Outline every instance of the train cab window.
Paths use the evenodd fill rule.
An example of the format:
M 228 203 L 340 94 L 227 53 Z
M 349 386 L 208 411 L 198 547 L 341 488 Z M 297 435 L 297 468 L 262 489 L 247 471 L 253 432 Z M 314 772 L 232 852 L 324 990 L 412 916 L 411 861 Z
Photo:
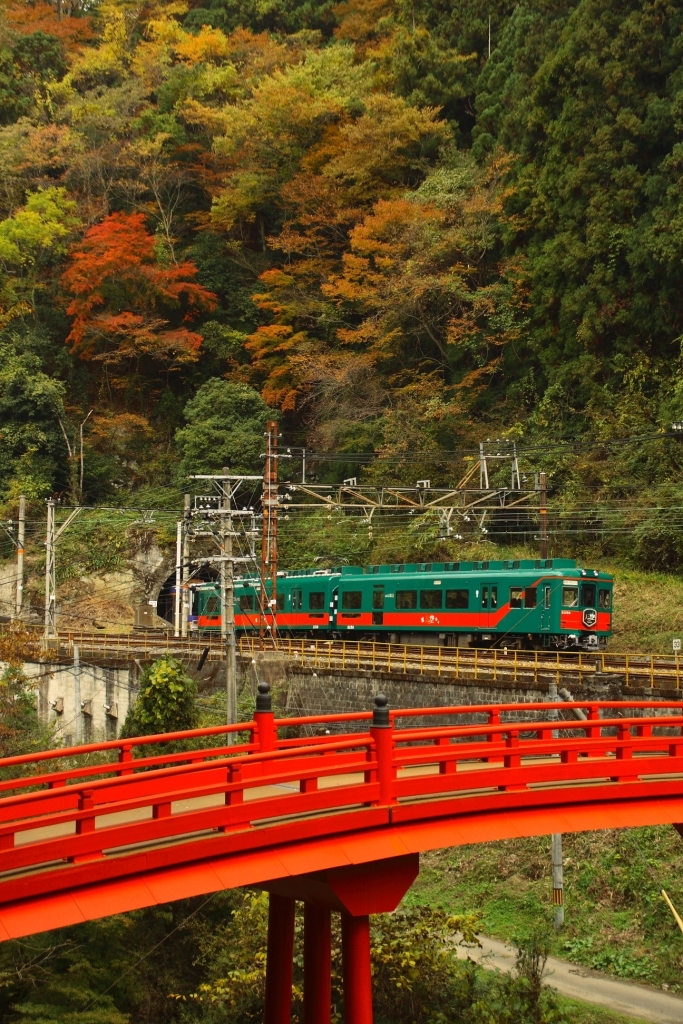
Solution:
M 373 592 L 372 606 L 374 610 L 382 610 L 384 607 L 384 597 L 385 595 L 384 588 L 380 588 L 376 587 Z
M 420 593 L 420 609 L 440 609 L 442 606 L 442 592 L 439 590 L 422 590 Z
M 456 608 L 460 609 L 469 607 L 469 591 L 465 589 L 446 590 L 445 605 L 446 608 Z
M 482 587 L 481 608 L 488 608 L 488 586 Z
M 254 595 L 242 595 L 239 600 L 240 611 L 254 611 Z
M 578 587 L 574 586 L 564 586 L 562 590 L 562 604 L 566 607 L 579 607 L 579 600 Z
M 205 613 L 207 616 L 220 614 L 220 602 L 219 597 L 213 596 L 208 598 L 205 609 Z M 245 599 L 243 597 L 240 602 L 240 608 L 241 606 L 241 601 Z
M 537 587 L 526 587 L 524 593 L 524 604 L 526 609 L 535 608 L 537 604 Z
M 609 610 L 611 607 L 611 594 L 610 590 L 604 589 L 600 589 L 598 596 L 598 606 L 600 609 Z
M 597 588 L 594 583 L 584 583 L 581 588 L 581 602 L 583 607 L 595 608 L 596 604 L 596 596 Z
M 523 598 L 524 592 L 523 588 L 517 587 L 512 587 L 510 590 L 510 608 L 523 608 Z
M 309 595 L 309 610 L 323 610 L 325 607 L 325 592 L 311 592 Z M 345 593 L 344 597 L 346 597 Z M 358 607 L 360 607 L 359 603 Z
M 491 589 L 490 603 L 490 607 L 493 609 L 497 608 L 497 586 L 492 586 Z
M 285 605 L 285 597 L 284 593 L 276 593 L 276 611 L 280 612 L 284 611 Z
M 417 590 L 397 590 L 395 598 L 397 609 L 413 609 L 417 608 Z
M 544 608 L 548 610 L 551 606 L 551 586 L 545 586 L 544 591 Z

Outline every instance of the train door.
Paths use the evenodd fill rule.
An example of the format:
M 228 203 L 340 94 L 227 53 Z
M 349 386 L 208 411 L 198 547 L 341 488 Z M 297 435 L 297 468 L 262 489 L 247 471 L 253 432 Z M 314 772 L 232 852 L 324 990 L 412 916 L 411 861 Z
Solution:
M 475 606 L 477 610 L 477 619 L 479 630 L 487 631 L 491 628 L 492 608 L 497 608 L 498 594 L 498 588 L 496 584 L 491 584 L 487 581 L 486 583 L 481 582 L 475 590 Z
M 542 632 L 547 632 L 551 630 L 552 626 L 551 618 L 552 612 L 551 606 L 552 604 L 552 588 L 550 584 L 544 581 L 539 588 L 540 594 L 539 593 L 541 607 L 540 626 Z
M 372 597 L 372 622 L 373 626 L 383 626 L 383 621 L 385 594 L 385 590 L 384 585 L 374 585 Z

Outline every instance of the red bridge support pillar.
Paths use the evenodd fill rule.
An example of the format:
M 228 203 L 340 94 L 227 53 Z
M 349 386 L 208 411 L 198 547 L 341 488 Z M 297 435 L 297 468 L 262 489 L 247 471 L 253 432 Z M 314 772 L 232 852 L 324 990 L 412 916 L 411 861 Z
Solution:
M 331 1018 L 331 913 L 330 908 L 305 901 L 304 911 L 304 1024 L 330 1024 Z
M 295 900 L 287 896 L 271 893 L 269 899 L 268 931 L 264 1019 L 264 1024 L 290 1024 L 291 1012 L 294 936 Z
M 342 953 L 344 1000 L 344 1024 L 373 1024 L 372 987 L 370 945 L 370 924 L 368 915 L 354 916 L 343 910 L 341 917 L 342 929 Z
M 420 871 L 418 854 L 407 855 L 279 879 L 262 885 L 270 894 L 265 1013 L 264 1024 L 290 1024 L 291 1014 L 294 906 L 296 900 L 304 902 L 304 1024 L 331 1024 L 331 911 L 341 912 L 344 1003 L 344 1024 L 373 1024 L 369 915 L 394 911 Z

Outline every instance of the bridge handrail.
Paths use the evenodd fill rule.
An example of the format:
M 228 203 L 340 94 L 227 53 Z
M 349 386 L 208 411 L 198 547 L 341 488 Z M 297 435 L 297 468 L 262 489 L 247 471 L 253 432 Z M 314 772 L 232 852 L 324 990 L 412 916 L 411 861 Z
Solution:
M 17 898 L 17 892 L 38 894 L 63 888 L 67 873 L 94 859 L 105 871 L 125 872 L 127 855 L 148 847 L 162 863 L 191 862 L 204 849 L 216 851 L 215 837 L 257 847 L 275 832 L 294 829 L 296 834 L 332 835 L 354 823 L 366 822 L 369 810 L 391 809 L 404 820 L 427 813 L 440 814 L 437 797 L 449 807 L 487 809 L 497 792 L 518 801 L 548 800 L 548 791 L 574 782 L 584 794 L 587 781 L 604 788 L 628 782 L 631 795 L 679 795 L 683 770 L 683 710 L 679 702 L 618 702 L 622 716 L 600 718 L 601 710 L 614 711 L 616 701 L 576 702 L 396 710 L 387 721 L 378 712 L 366 731 L 329 736 L 277 740 L 277 730 L 302 723 L 296 719 L 276 719 L 272 712 L 258 711 L 254 722 L 172 735 L 219 734 L 251 727 L 253 744 L 211 749 L 220 754 L 207 759 L 202 749 L 185 752 L 187 763 L 158 764 L 163 754 L 104 765 L 113 777 L 85 779 L 77 774 L 59 786 L 0 797 L 0 904 Z M 487 713 L 486 722 L 398 728 L 396 722 L 426 713 L 431 715 Z M 590 717 L 586 721 L 520 717 L 502 723 L 501 713 L 547 712 L 573 707 L 587 708 Z M 342 723 L 371 717 L 364 713 L 332 717 Z M 50 784 L 50 774 L 30 776 L 32 786 Z M 169 735 L 139 738 L 145 743 L 168 744 Z M 330 721 L 332 716 L 308 716 L 308 726 L 320 718 Z M 644 716 L 641 712 L 655 709 L 665 714 Z M 667 729 L 669 734 L 653 736 L 654 730 Z M 92 751 L 92 744 L 71 753 Z M 389 823 L 387 815 L 372 820 Z
M 258 724 L 253 720 L 247 722 L 169 733 L 119 739 L 0 758 L 0 770 L 50 760 L 60 760 L 110 751 L 118 751 L 120 756 L 142 747 L 221 735 L 228 735 L 250 732 L 252 739 L 251 744 L 241 744 L 233 749 L 257 749 L 253 746 Z M 588 709 L 628 708 L 638 710 L 671 708 L 683 716 L 682 703 L 675 701 L 571 701 L 468 705 L 453 705 L 428 708 L 393 709 L 389 712 L 393 722 L 403 718 L 482 714 L 495 715 L 533 711 L 569 711 L 573 708 Z M 123 772 L 148 767 L 160 758 L 166 763 L 175 761 L 201 759 L 218 756 L 222 748 L 200 748 L 190 750 L 164 753 L 149 758 L 114 761 L 96 765 L 85 765 L 55 773 L 53 781 L 102 772 Z M 347 713 L 273 719 L 273 729 L 296 728 L 337 723 L 344 724 L 371 720 L 373 712 L 353 712 Z M 0 780 L 0 792 L 9 788 L 36 784 L 39 777 L 33 775 Z M 288 747 L 301 742 L 301 738 L 291 737 L 287 739 L 278 739 L 278 743 Z M 306 737 L 307 742 L 313 745 L 326 741 L 324 737 Z M 576 727 L 581 723 L 576 720 L 563 728 Z M 462 722 L 455 729 L 466 729 Z

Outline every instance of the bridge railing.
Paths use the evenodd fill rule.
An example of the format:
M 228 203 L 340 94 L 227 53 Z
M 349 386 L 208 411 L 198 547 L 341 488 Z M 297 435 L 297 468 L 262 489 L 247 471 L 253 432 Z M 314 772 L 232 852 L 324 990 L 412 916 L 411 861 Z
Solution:
M 476 680 L 524 682 L 537 679 L 539 674 L 554 679 L 558 684 L 567 679 L 579 679 L 596 673 L 613 674 L 623 678 L 626 686 L 681 689 L 681 664 L 679 655 L 668 656 L 648 654 L 613 654 L 602 651 L 527 651 L 512 647 L 470 648 L 389 644 L 376 641 L 332 641 L 309 638 L 280 637 L 275 641 L 268 641 L 265 649 L 283 652 L 303 667 L 329 669 L 336 668 L 398 674 L 434 674 L 438 676 L 465 675 Z M 253 656 L 261 650 L 259 637 L 240 637 L 240 653 Z
M 569 800 L 566 787 L 575 782 L 577 799 L 584 798 L 586 785 L 607 787 L 617 800 L 619 785 L 628 782 L 630 795 L 681 795 L 683 767 L 683 708 L 675 702 L 581 702 L 587 721 L 559 721 L 552 712 L 567 710 L 567 703 L 414 709 L 299 719 L 276 719 L 271 711 L 257 711 L 254 721 L 240 725 L 99 744 L 0 760 L 0 775 L 34 766 L 31 774 L 2 781 L 0 793 L 0 903 L 64 885 L 63 869 L 87 864 L 90 872 L 124 870 L 126 858 L 136 856 L 164 866 L 222 850 L 263 846 L 271 835 L 318 836 L 385 822 L 409 821 L 425 815 L 453 814 L 453 808 L 491 808 L 493 800 L 525 801 L 529 807 L 548 801 L 548 789 L 562 789 L 562 800 Z M 291 735 L 327 724 L 355 725 L 362 731 L 328 736 Z M 172 743 L 212 741 L 208 747 L 173 751 Z M 437 715 L 437 725 L 415 727 L 412 720 Z M 248 735 L 247 743 L 230 743 L 239 731 Z M 93 756 L 118 758 L 97 764 L 88 763 Z M 51 767 L 60 758 L 70 761 L 67 768 Z
M 256 636 L 244 636 L 239 639 L 239 650 L 243 657 L 252 657 L 261 650 L 281 652 L 304 667 L 368 671 L 395 674 L 434 674 L 441 677 L 461 675 L 488 682 L 509 681 L 522 683 L 535 680 L 540 674 L 554 679 L 558 684 L 574 681 L 597 672 L 621 676 L 627 687 L 682 689 L 682 667 L 679 655 L 617 654 L 606 651 L 525 651 L 512 646 L 491 648 L 426 646 L 383 643 L 379 641 L 336 641 L 282 636 L 262 642 Z M 68 656 L 76 643 L 80 646 L 82 658 L 89 652 L 101 658 L 125 661 L 156 658 L 166 654 L 198 659 L 207 651 L 206 660 L 223 660 L 226 646 L 218 635 L 184 638 L 139 633 L 117 634 L 98 634 L 70 631 L 59 636 L 60 651 Z

